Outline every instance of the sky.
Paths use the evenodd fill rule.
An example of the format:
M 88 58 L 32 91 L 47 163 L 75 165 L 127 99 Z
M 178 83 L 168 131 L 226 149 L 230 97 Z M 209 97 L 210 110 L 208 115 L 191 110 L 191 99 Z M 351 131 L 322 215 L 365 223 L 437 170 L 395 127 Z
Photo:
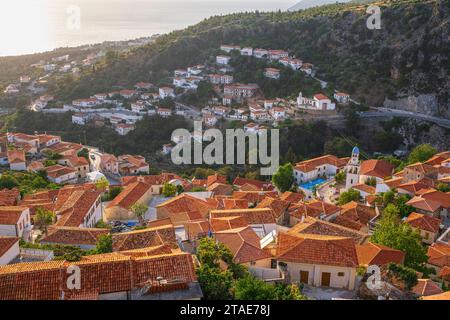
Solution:
M 299 1 L 293 0 L 143 0 L 14 0 L 0 2 L 0 56 L 22 54 L 46 51 L 59 47 L 74 46 L 105 41 L 127 40 L 159 33 L 164 33 L 183 28 L 196 23 L 213 15 L 244 11 L 259 11 L 285 10 Z

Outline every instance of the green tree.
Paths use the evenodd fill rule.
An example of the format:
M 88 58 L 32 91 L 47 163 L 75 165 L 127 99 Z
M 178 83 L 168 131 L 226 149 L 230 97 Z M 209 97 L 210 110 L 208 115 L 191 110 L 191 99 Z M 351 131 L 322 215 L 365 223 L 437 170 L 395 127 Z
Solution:
M 275 186 L 282 192 L 288 191 L 291 187 L 294 181 L 293 168 L 292 163 L 288 163 L 284 165 L 279 167 L 277 171 L 272 177 L 272 181 Z
M 284 284 L 277 284 L 273 285 L 256 278 L 251 275 L 248 275 L 236 281 L 234 288 L 235 296 L 235 300 L 306 300 L 306 297 L 301 292 L 300 288 L 295 284 L 288 285 Z
M 217 267 L 212 267 L 206 264 L 200 266 L 197 270 L 198 281 L 202 289 L 203 295 L 205 300 L 228 300 L 233 298 L 232 292 L 233 278 L 231 272 L 227 270 L 223 271 Z
M 294 152 L 292 148 L 293 147 L 289 147 L 289 148 L 285 155 L 283 159 L 284 159 L 284 163 L 289 163 L 293 164 L 297 163 L 297 157 Z
M 88 162 L 90 161 L 89 158 L 89 150 L 87 148 L 83 148 L 80 152 L 78 152 L 77 156 L 80 157 L 84 157 Z
M 352 201 L 359 201 L 360 199 L 360 192 L 357 190 L 353 189 L 349 189 L 348 191 L 341 193 L 338 202 L 339 205 L 343 205 L 348 203 Z
M 437 153 L 437 151 L 434 147 L 429 144 L 421 144 L 413 149 L 410 154 L 408 158 L 409 163 L 424 162 L 428 160 L 432 157 Z
M 376 187 L 377 183 L 377 181 L 375 177 L 371 177 L 367 179 L 366 178 L 365 184 L 369 186 Z
M 439 183 L 437 187 L 437 190 L 445 193 L 450 192 L 450 186 L 446 184 L 442 183 Z
M 105 235 L 101 235 L 98 240 L 96 246 L 95 252 L 98 254 L 100 254 L 109 253 L 113 251 L 113 245 L 112 236 L 109 234 Z
M 8 174 L 2 174 L 4 175 L 0 176 L 0 189 L 12 189 L 18 186 L 19 184 L 19 183 L 16 178 Z
M 177 187 L 174 185 L 169 183 L 165 183 L 162 189 L 162 193 L 164 197 L 172 197 L 176 195 L 177 191 Z
M 338 172 L 335 176 L 335 181 L 340 184 L 344 183 L 346 179 L 346 175 L 345 171 L 342 171 Z
M 105 190 L 107 189 L 109 185 L 109 181 L 104 177 L 103 177 L 95 183 L 95 186 L 97 190 Z
M 46 236 L 48 232 L 48 226 L 52 224 L 54 221 L 55 217 L 54 213 L 48 210 L 46 210 L 42 208 L 37 208 L 35 217 L 34 218 L 34 224 L 42 231 L 43 231 Z
M 111 186 L 108 193 L 109 199 L 111 201 L 113 200 L 122 192 L 123 188 L 119 186 Z
M 146 212 L 148 211 L 148 205 L 142 203 L 136 202 L 136 203 L 132 205 L 130 209 L 137 218 L 138 218 L 140 225 L 143 225 L 144 220 Z
M 409 225 L 401 222 L 400 217 L 400 213 L 397 207 L 393 204 L 388 204 L 384 210 L 381 218 L 373 233 L 371 240 L 372 242 L 387 246 L 405 252 L 405 265 L 416 270 L 422 268 L 428 259 L 426 254 L 426 250 L 422 244 L 422 240 L 420 234 L 412 229 Z

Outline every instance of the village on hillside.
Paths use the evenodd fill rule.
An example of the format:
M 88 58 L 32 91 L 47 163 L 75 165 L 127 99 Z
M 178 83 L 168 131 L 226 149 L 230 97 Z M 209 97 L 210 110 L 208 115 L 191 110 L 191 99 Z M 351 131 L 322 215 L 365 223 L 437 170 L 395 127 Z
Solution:
M 50 94 L 44 94 L 33 100 L 29 107 L 32 111 L 48 113 L 59 113 L 72 112 L 72 123 L 82 126 L 89 124 L 96 126 L 109 126 L 123 136 L 134 130 L 138 121 L 142 120 L 144 116 L 156 116 L 166 117 L 177 115 L 190 119 L 202 121 L 207 127 L 215 127 L 220 120 L 239 121 L 252 126 L 255 131 L 268 126 L 276 126 L 288 119 L 301 119 L 307 116 L 333 115 L 337 114 L 337 105 L 346 106 L 359 103 L 350 98 L 348 93 L 334 91 L 333 96 L 328 97 L 324 92 L 318 92 L 310 97 L 304 96 L 300 89 L 296 100 L 285 97 L 266 99 L 262 89 L 256 83 L 237 83 L 233 76 L 234 68 L 229 65 L 233 54 L 266 62 L 267 67 L 260 70 L 266 79 L 276 82 L 282 81 L 281 76 L 286 69 L 301 73 L 317 82 L 322 89 L 327 89 L 327 83 L 315 77 L 315 66 L 290 55 L 287 51 L 226 45 L 221 45 L 219 50 L 222 54 L 212 57 L 213 62 L 173 70 L 172 83 L 160 86 L 144 81 L 138 82 L 132 87 L 119 86 L 108 92 L 101 92 L 88 97 L 80 97 L 69 103 L 62 103 Z M 183 101 L 183 97 L 196 92 L 203 84 L 211 84 L 215 96 L 204 105 L 191 106 Z M 65 65 L 50 64 L 54 67 L 48 72 L 72 72 L 75 76 L 79 74 L 80 69 L 69 64 Z M 82 63 L 85 68 L 92 67 L 96 61 L 104 56 L 104 51 L 96 54 L 90 54 Z M 34 81 L 28 75 L 20 78 L 22 86 Z M 7 87 L 7 94 L 18 93 L 19 88 Z M 70 56 L 57 57 L 59 62 L 70 62 Z M 48 69 L 50 65 L 39 65 L 35 67 Z M 44 92 L 44 89 L 35 93 Z
M 213 171 L 203 176 L 182 177 L 170 171 L 151 176 L 149 163 L 142 156 L 105 154 L 89 146 L 63 141 L 56 135 L 9 132 L 0 137 L 0 188 L 0 300 L 102 300 L 215 299 L 249 298 L 238 289 L 250 280 L 255 286 L 287 288 L 293 299 L 448 299 L 450 277 L 450 151 L 430 153 L 427 146 L 419 146 L 410 153 L 411 162 L 399 169 L 388 159 L 368 159 L 357 146 L 345 159 L 329 155 L 281 166 L 269 182 L 237 176 L 233 179 Z M 67 288 L 68 268 L 78 268 L 81 272 L 80 288 Z M 379 277 L 374 285 L 367 279 L 374 274 Z M 160 94 L 171 94 L 172 90 L 160 88 Z M 268 52 L 282 59 L 284 52 Z M 262 54 L 259 48 L 252 54 Z M 228 286 L 238 283 L 233 290 Z

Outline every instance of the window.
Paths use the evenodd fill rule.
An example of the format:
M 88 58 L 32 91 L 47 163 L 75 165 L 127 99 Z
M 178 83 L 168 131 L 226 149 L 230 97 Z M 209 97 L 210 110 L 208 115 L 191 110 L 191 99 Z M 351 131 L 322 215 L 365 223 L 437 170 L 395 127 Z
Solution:
M 346 274 L 344 272 L 338 272 L 338 277 L 342 277 Z

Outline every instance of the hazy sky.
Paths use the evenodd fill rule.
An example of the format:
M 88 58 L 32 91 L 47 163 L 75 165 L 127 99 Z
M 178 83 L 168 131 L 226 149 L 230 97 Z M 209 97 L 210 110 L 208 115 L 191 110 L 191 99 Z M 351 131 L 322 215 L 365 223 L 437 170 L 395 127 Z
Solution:
M 107 40 L 125 40 L 160 33 L 164 33 L 194 24 L 210 16 L 235 12 L 261 10 L 259 11 L 285 10 L 299 1 L 293 0 L 127 0 L 17 0 L 7 1 L 1 0 L 0 9 L 0 56 L 29 53 L 48 50 L 63 46 L 74 46 L 89 43 L 95 43 Z M 80 8 L 80 29 L 72 30 L 67 27 L 67 21 L 69 17 L 67 10 L 72 4 Z

